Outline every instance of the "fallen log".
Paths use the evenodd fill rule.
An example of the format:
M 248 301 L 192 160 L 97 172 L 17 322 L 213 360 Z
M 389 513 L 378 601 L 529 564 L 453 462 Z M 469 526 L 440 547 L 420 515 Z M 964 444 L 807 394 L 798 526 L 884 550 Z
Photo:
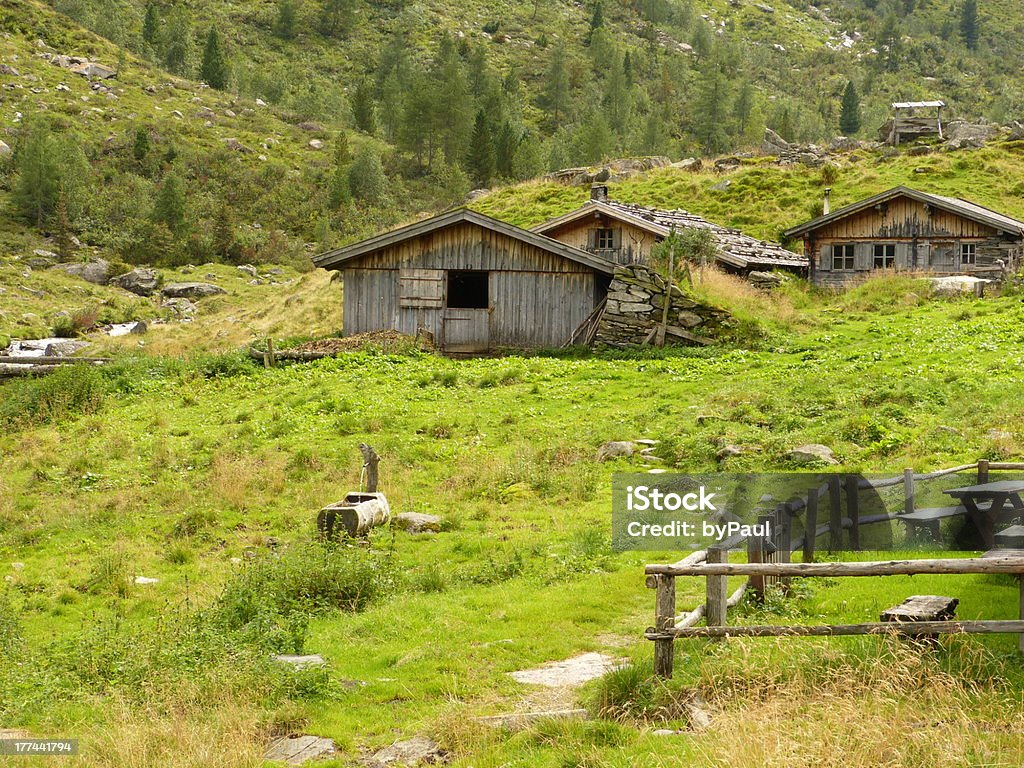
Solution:
M 321 535 L 328 540 L 334 540 L 340 537 L 343 530 L 351 538 L 367 536 L 372 528 L 390 523 L 390 506 L 382 493 L 348 493 L 344 500 L 327 506 L 320 510 L 317 519 L 317 526 Z
M 98 364 L 110 362 L 112 358 L 106 357 L 68 357 L 47 355 L 39 356 L 20 356 L 0 355 L 0 364 L 34 365 L 41 364 L 89 363 L 96 363 Z

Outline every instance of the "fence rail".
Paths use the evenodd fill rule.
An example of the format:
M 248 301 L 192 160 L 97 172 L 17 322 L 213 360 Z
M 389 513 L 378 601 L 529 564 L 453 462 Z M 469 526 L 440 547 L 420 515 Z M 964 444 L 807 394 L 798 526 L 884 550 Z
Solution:
M 828 534 L 830 552 L 840 549 L 845 531 L 852 549 L 860 549 L 860 527 L 899 519 L 900 515 L 914 512 L 917 484 L 976 469 L 978 484 L 987 482 L 991 471 L 1024 470 L 1024 462 L 978 462 L 921 474 L 907 468 L 900 476 L 871 480 L 835 475 L 819 486 L 808 490 L 807 495 L 778 505 L 772 512 L 760 516 L 757 523 L 770 522 L 773 535 L 769 541 L 735 536 L 710 549 L 694 552 L 675 563 L 646 565 L 646 586 L 656 591 L 655 624 L 644 635 L 654 642 L 656 675 L 671 678 L 675 638 L 688 637 L 723 638 L 727 637 L 868 635 L 877 634 L 933 635 L 939 633 L 1019 633 L 1019 647 L 1024 653 L 1024 577 L 1021 581 L 1021 621 L 946 621 L 836 625 L 789 625 L 727 626 L 727 609 L 737 606 L 747 592 L 762 600 L 767 586 L 778 583 L 786 590 L 793 576 L 870 576 L 927 574 L 1024 574 L 1024 556 L 860 562 L 814 562 L 817 539 Z M 858 490 L 901 486 L 904 490 L 903 512 L 860 516 Z M 706 578 L 705 601 L 691 611 L 677 612 L 675 578 L 693 576 Z M 747 563 L 728 563 L 728 551 L 746 541 Z M 805 534 L 793 540 L 792 519 L 799 511 L 805 511 Z M 748 581 L 727 597 L 727 578 L 736 575 L 748 576 Z M 828 503 L 828 523 L 817 523 L 821 504 Z M 802 551 L 802 562 L 790 562 L 792 551 Z M 696 626 L 703 618 L 707 626 Z

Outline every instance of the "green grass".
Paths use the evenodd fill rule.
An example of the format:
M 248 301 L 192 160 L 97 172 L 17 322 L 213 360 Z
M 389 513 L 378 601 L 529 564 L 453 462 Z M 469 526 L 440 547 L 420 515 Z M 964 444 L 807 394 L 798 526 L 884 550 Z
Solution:
M 455 752 L 456 765 L 564 765 L 572 753 L 597 766 L 703 757 L 721 748 L 716 734 L 663 740 L 648 735 L 665 717 L 630 711 L 620 724 L 542 725 L 514 735 L 478 731 L 467 718 L 521 707 L 525 692 L 504 673 L 593 649 L 647 663 L 652 652 L 641 631 L 650 623 L 654 600 L 642 583 L 641 563 L 672 557 L 655 553 L 610 554 L 607 543 L 611 471 L 643 467 L 626 459 L 598 465 L 595 450 L 604 440 L 654 437 L 668 466 L 681 471 L 790 469 L 785 451 L 807 441 L 830 444 L 846 470 L 899 473 L 905 465 L 927 470 L 974 460 L 1020 457 L 1024 406 L 1005 394 L 1019 386 L 1022 303 L 1019 298 L 904 301 L 906 285 L 882 281 L 840 298 L 810 294 L 778 298 L 792 314 L 761 347 L 451 361 L 424 354 L 350 354 L 336 359 L 266 370 L 240 356 L 128 359 L 99 371 L 99 397 L 86 408 L 28 414 L 0 437 L 0 553 L 8 610 L 47 677 L 24 667 L 0 693 L 0 722 L 47 733 L 76 729 L 88 740 L 93 765 L 123 765 L 110 746 L 111 733 L 135 740 L 151 762 L 174 765 L 166 744 L 178 742 L 187 763 L 204 764 L 195 745 L 160 735 L 165 726 L 244 744 L 235 764 L 249 765 L 270 733 L 292 728 L 334 737 L 348 756 L 415 733 L 433 734 Z M 698 686 L 725 722 L 802 700 L 842 672 L 855 681 L 834 698 L 877 725 L 867 701 L 890 646 L 874 638 L 680 644 L 679 677 L 668 698 Z M 356 607 L 324 587 L 362 573 L 305 555 L 317 509 L 359 485 L 358 442 L 370 442 L 383 456 L 380 473 L 393 510 L 438 513 L 447 521 L 442 534 L 417 536 L 378 529 L 364 554 L 390 582 Z M 1009 618 L 1017 608 L 1017 587 L 1005 578 L 924 576 L 820 582 L 767 612 L 740 614 L 740 620 L 860 621 L 916 592 L 960 596 L 962 617 Z M 936 713 L 1019 688 L 1012 637 L 954 639 L 935 661 L 921 662 Z M 330 661 L 326 673 L 310 679 L 283 678 L 266 660 L 267 647 L 320 653 Z M 54 378 L 4 385 L 5 404 L 66 387 Z M 898 723 L 912 722 L 911 698 L 889 691 L 889 711 Z M 696 579 L 680 581 L 680 607 L 697 605 L 704 587 Z M 723 444 L 743 444 L 745 454 L 721 462 L 714 456 Z M 128 681 L 147 675 L 166 682 L 161 689 L 133 688 Z M 961 756 L 986 742 L 965 737 L 950 752 Z M 997 713 L 984 722 L 1012 724 L 1017 704 Z M 198 678 L 187 673 L 201 659 L 220 659 Z M 120 718 L 122 704 L 137 712 L 157 708 L 149 718 Z M 1005 740 L 991 748 L 997 756 L 1017 754 Z M 159 579 L 156 585 L 135 585 L 138 574 Z M 69 677 L 68 665 L 92 671 Z M 851 762 L 865 756 L 847 744 Z M 566 703 L 590 701 L 586 690 Z

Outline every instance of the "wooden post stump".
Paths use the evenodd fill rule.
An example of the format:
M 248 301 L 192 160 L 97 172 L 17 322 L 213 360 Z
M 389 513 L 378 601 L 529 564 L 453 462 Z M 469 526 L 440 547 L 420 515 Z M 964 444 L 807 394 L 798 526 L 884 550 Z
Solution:
M 656 598 L 655 631 L 674 630 L 676 607 L 675 577 L 666 575 L 658 575 L 655 580 Z M 665 679 L 671 679 L 673 672 L 673 661 L 674 649 L 672 636 L 661 639 L 655 640 L 654 659 L 655 676 Z
M 725 626 L 727 622 L 727 588 L 728 576 L 707 576 L 706 581 L 706 608 L 705 613 L 707 626 Z M 707 552 L 707 563 L 723 563 L 728 562 L 728 550 L 720 548 L 709 548 Z

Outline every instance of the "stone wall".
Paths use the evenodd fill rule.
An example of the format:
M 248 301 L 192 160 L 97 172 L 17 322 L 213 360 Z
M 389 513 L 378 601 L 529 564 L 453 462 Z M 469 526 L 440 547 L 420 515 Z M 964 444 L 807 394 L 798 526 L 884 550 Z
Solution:
M 647 266 L 637 264 L 617 268 L 611 283 L 604 311 L 599 322 L 594 339 L 595 344 L 619 347 L 642 344 L 661 324 L 668 288 L 667 281 L 659 274 Z M 686 297 L 678 286 L 673 286 L 668 315 L 665 343 L 687 345 L 712 343 L 725 329 L 730 317 L 728 313 Z

